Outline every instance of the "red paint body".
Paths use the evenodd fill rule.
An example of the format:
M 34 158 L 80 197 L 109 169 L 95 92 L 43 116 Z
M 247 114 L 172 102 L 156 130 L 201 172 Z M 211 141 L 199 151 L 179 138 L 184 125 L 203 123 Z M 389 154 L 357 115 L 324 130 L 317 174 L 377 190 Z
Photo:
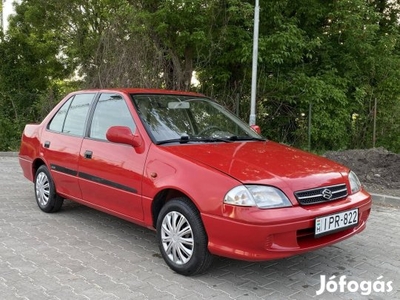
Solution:
M 148 134 L 130 98 L 131 94 L 177 94 L 177 92 L 158 90 L 120 89 L 116 90 L 91 90 L 92 93 L 110 92 L 122 95 L 136 124 L 137 146 L 101 141 L 51 132 L 46 126 L 63 103 L 69 99 L 69 95 L 38 125 L 28 124 L 23 133 L 19 159 L 25 177 L 33 181 L 37 167 L 44 163 L 51 172 L 58 193 L 62 196 L 144 226 L 154 228 L 157 209 L 153 204 L 161 198 L 165 201 L 183 195 L 191 199 L 200 212 L 208 238 L 208 250 L 214 254 L 244 260 L 264 260 L 284 257 L 312 250 L 338 242 L 364 230 L 371 207 L 371 196 L 363 190 L 337 201 L 305 206 L 300 205 L 294 195 L 295 191 L 346 183 L 349 192 L 348 180 L 349 169 L 324 158 L 269 141 L 235 141 L 230 143 L 178 144 L 156 145 Z M 229 190 L 241 184 L 256 184 L 274 186 L 283 191 L 292 204 L 290 208 L 260 209 L 256 207 L 243 207 L 224 204 L 223 199 Z M 318 217 L 352 209 L 359 208 L 359 222 L 357 226 L 317 238 L 314 237 L 314 220 Z M 89 180 L 76 174 L 89 174 L 104 181 Z M 68 173 L 53 169 L 52 165 L 66 167 Z M 84 158 L 87 150 L 93 151 L 91 159 Z M 117 183 L 117 187 L 103 184 L 107 182 Z M 197 97 L 202 95 L 188 93 L 178 93 Z M 49 149 L 44 147 L 46 140 L 51 142 Z

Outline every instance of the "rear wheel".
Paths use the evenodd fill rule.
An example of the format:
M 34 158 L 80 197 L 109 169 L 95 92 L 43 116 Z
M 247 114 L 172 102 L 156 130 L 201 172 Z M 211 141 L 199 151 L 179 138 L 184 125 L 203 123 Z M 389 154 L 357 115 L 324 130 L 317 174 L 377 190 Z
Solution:
M 173 199 L 167 202 L 160 212 L 157 221 L 157 237 L 161 254 L 169 267 L 176 272 L 183 275 L 194 275 L 205 271 L 210 265 L 212 261 L 212 256 L 207 248 L 208 240 L 204 227 L 197 209 L 189 199 L 183 197 Z
M 57 212 L 61 209 L 64 199 L 57 194 L 55 190 L 55 186 L 52 178 L 49 171 L 45 165 L 41 165 L 38 169 L 35 176 L 35 180 L 34 185 L 36 200 L 38 205 L 41 210 L 47 213 Z

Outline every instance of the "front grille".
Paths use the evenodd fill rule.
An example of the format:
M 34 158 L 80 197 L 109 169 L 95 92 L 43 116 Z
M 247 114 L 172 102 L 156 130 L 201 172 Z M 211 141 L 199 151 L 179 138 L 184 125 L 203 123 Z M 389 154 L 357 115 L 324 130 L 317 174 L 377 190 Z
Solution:
M 294 193 L 296 198 L 301 205 L 308 205 L 326 202 L 328 202 L 345 198 L 348 194 L 347 192 L 347 188 L 345 184 L 321 187 L 313 189 L 298 191 Z

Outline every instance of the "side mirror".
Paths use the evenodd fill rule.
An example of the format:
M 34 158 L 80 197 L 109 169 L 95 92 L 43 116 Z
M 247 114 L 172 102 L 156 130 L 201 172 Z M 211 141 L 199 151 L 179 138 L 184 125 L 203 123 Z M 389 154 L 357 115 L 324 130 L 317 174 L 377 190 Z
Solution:
M 252 125 L 250 126 L 256 133 L 261 134 L 261 130 L 259 126 L 257 125 Z
M 107 140 L 111 142 L 130 145 L 136 148 L 142 146 L 143 142 L 142 137 L 138 134 L 133 134 L 130 128 L 125 126 L 112 126 L 107 130 L 106 135 Z

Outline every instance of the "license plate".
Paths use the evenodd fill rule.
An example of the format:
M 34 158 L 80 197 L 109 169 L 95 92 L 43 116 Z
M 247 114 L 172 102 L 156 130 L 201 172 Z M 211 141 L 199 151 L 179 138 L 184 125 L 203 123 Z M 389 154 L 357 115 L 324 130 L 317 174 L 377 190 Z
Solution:
M 354 209 L 352 210 L 346 211 L 335 214 L 330 215 L 316 218 L 315 221 L 315 236 L 318 237 L 355 226 L 358 224 L 358 209 Z

